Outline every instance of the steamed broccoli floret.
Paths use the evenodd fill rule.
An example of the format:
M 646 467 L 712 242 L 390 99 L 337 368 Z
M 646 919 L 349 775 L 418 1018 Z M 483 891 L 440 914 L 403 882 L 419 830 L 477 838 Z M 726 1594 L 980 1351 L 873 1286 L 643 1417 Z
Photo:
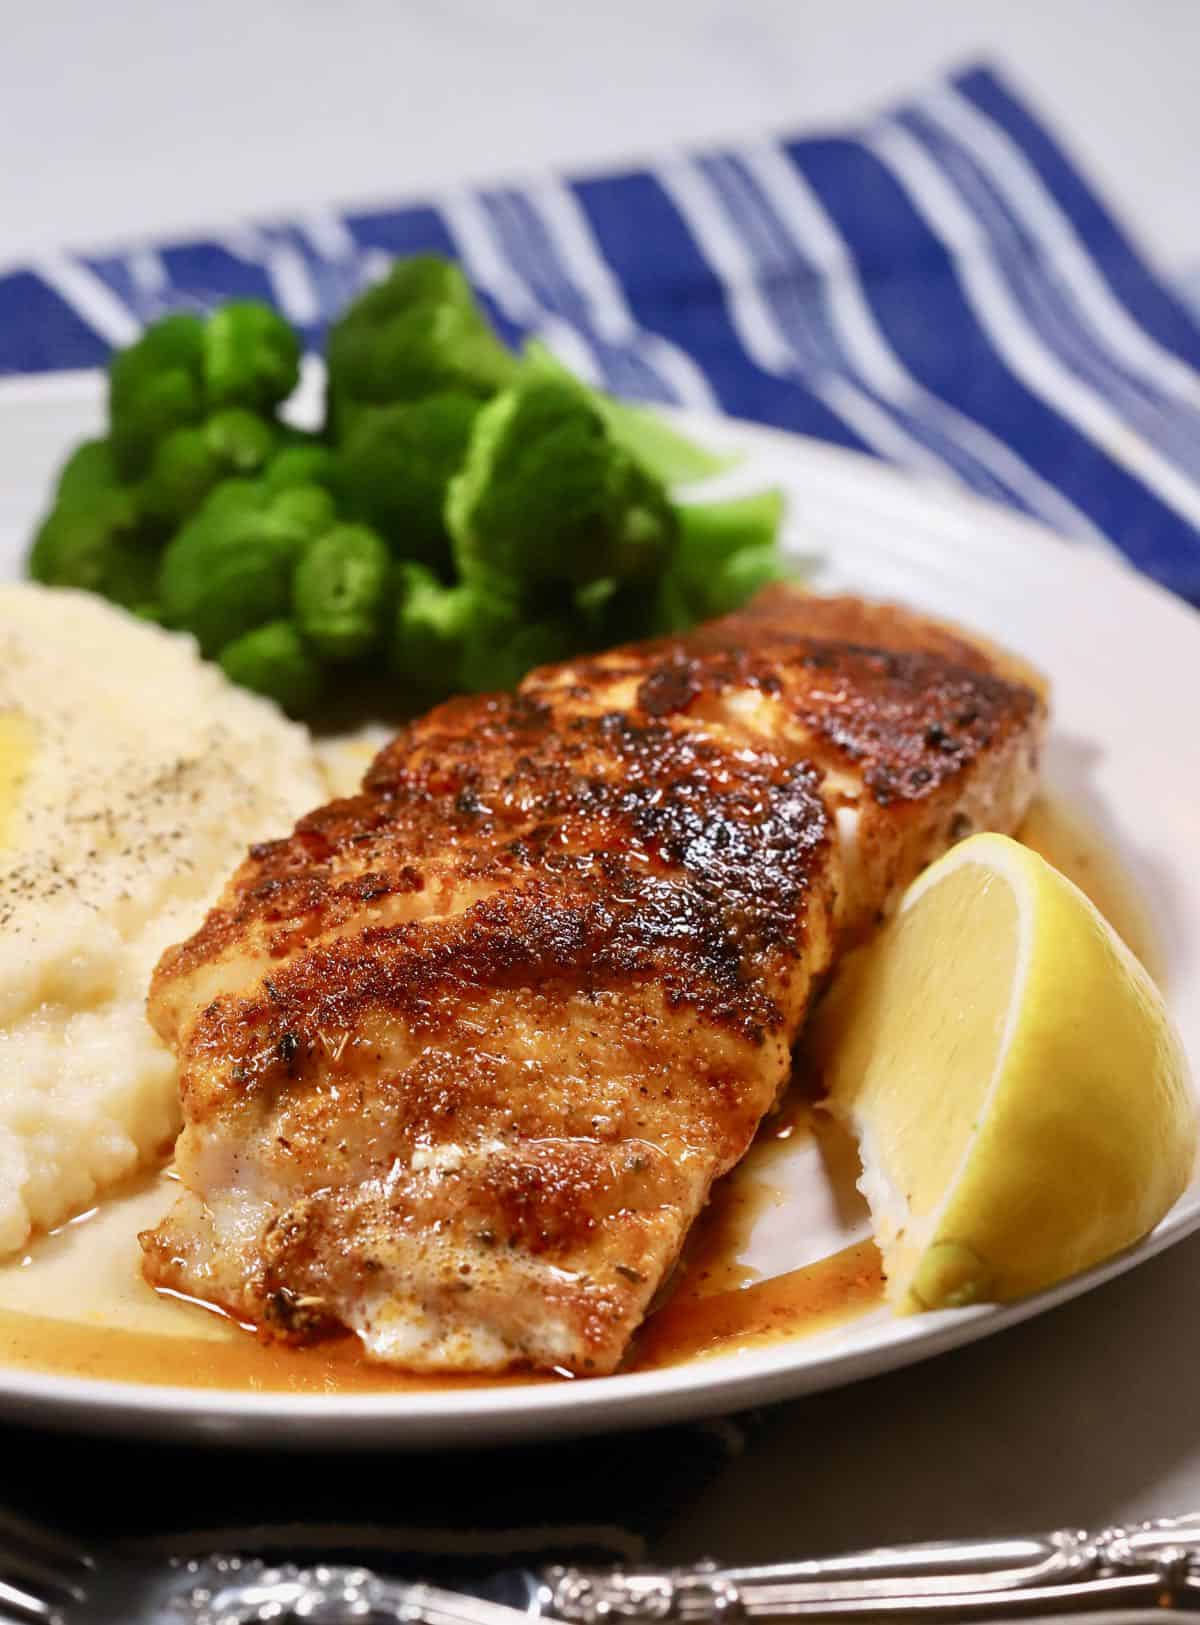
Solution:
M 331 493 L 323 487 L 314 485 L 294 485 L 272 493 L 267 486 L 260 485 L 261 501 L 267 502 L 275 526 L 297 538 L 297 552 L 329 528 L 336 520 L 336 506 Z
M 426 566 L 408 560 L 397 567 L 395 574 L 396 595 L 389 662 L 395 674 L 418 694 L 431 699 L 458 689 L 463 653 L 470 628 L 482 611 L 479 592 L 464 585 L 446 587 Z
M 203 380 L 204 322 L 197 316 L 182 314 L 167 317 L 148 327 L 134 344 L 114 355 L 109 367 L 109 408 L 111 440 L 116 466 L 124 479 L 137 479 L 147 471 L 155 446 L 173 430 L 196 422 L 204 415 L 206 405 Z
M 156 448 L 149 471 L 139 491 L 145 513 L 168 526 L 176 525 L 197 509 L 214 486 L 229 478 L 252 476 L 259 472 L 274 447 L 275 437 L 269 424 L 243 408 L 219 410 L 198 426 L 173 430 Z
M 450 553 L 444 515 L 449 480 L 462 465 L 480 401 L 462 391 L 444 391 L 414 401 L 364 411 L 354 420 L 338 455 L 335 484 L 341 506 L 349 516 L 363 520 L 383 536 L 398 557 L 423 562 L 444 571 L 449 565 Z
M 656 596 L 644 583 L 625 585 L 611 578 L 603 578 L 575 591 L 571 597 L 570 619 L 576 633 L 575 649 L 596 650 L 649 637 L 660 629 L 656 617 Z
M 134 344 L 114 355 L 109 368 L 109 406 L 112 447 L 118 471 L 126 480 L 138 480 L 149 471 L 157 447 L 175 431 L 194 425 L 225 408 L 241 408 L 266 417 L 290 394 L 298 380 L 300 341 L 284 318 L 264 303 L 237 302 L 219 308 L 208 320 L 189 314 L 171 315 L 149 326 Z
M 271 458 L 263 472 L 263 481 L 269 490 L 278 491 L 300 485 L 312 485 L 332 487 L 336 474 L 336 456 L 331 448 L 312 437 L 289 436 L 288 441 Z
M 584 390 L 569 379 L 527 373 L 479 412 L 463 469 L 451 482 L 445 511 L 458 569 L 467 581 L 483 570 L 528 588 L 555 582 L 578 586 L 607 577 L 623 582 L 652 581 L 673 549 L 677 523 L 663 487 L 644 472 L 610 436 Z
M 736 455 L 715 452 L 684 435 L 652 408 L 618 399 L 594 389 L 589 391 L 594 407 L 604 419 L 614 439 L 630 453 L 646 473 L 668 485 L 692 483 L 708 479 L 734 465 L 740 458 Z M 527 340 L 522 353 L 522 368 L 539 370 L 543 375 L 570 379 L 579 387 L 585 387 L 541 340 Z
M 301 347 L 298 336 L 281 313 L 258 301 L 237 301 L 220 306 L 207 321 L 204 332 L 203 377 L 207 407 L 243 407 L 261 414 L 270 414 L 294 391 L 299 378 Z
M 474 692 L 513 689 L 532 668 L 565 659 L 579 648 L 578 631 L 567 614 L 535 617 L 516 613 L 510 615 L 481 613 L 471 623 L 465 641 L 459 675 L 461 688 Z
M 98 492 L 110 490 L 122 484 L 109 439 L 92 439 L 80 443 L 68 457 L 58 474 L 55 490 L 55 503 L 86 501 L 92 499 Z
M 322 437 L 289 426 L 274 415 L 297 381 L 301 344 L 284 318 L 262 304 L 235 302 L 206 319 L 180 314 L 154 324 L 110 365 L 110 437 L 81 445 L 60 472 L 54 506 L 36 535 L 28 570 L 40 581 L 91 588 L 164 625 L 190 630 L 233 678 L 302 716 L 346 683 L 338 664 L 362 675 L 380 652 L 413 693 L 429 700 L 462 689 L 510 688 L 533 666 L 694 622 L 734 607 L 782 570 L 774 547 L 782 503 L 776 492 L 734 502 L 674 507 L 666 485 L 708 477 L 728 461 L 699 448 L 646 408 L 617 402 L 577 380 L 535 342 L 518 362 L 495 336 L 459 268 L 432 256 L 401 262 L 336 322 L 328 338 L 328 421 Z
M 296 568 L 293 583 L 293 607 L 296 624 L 303 638 L 323 659 L 334 662 L 358 659 L 371 652 L 382 638 L 387 607 L 391 560 L 385 543 L 365 525 L 337 524 L 309 544 Z
M 344 436 L 358 410 L 450 390 L 485 398 L 514 378 L 518 363 L 491 329 L 459 267 L 435 256 L 419 256 L 397 262 L 387 277 L 360 296 L 330 329 L 327 344 L 329 422 L 336 439 Z
M 94 592 L 126 607 L 135 608 L 154 600 L 160 557 L 131 492 L 119 487 L 100 488 L 88 499 L 77 494 L 56 504 L 37 530 L 27 562 L 29 576 L 45 585 L 78 588 Z
M 412 562 L 399 565 L 391 660 L 393 671 L 427 700 L 460 690 L 485 691 L 513 688 L 532 667 L 566 657 L 578 644 L 577 630 L 566 615 L 531 615 L 497 583 L 481 581 L 445 586 L 424 566 Z
M 329 527 L 334 513 L 329 494 L 314 487 L 291 489 L 274 495 L 257 482 L 229 481 L 216 488 L 199 512 L 178 531 L 163 555 L 159 587 L 166 623 L 195 634 L 205 655 L 212 656 L 246 632 L 289 614 L 293 571 L 303 550 Z
M 109 441 L 92 439 L 79 445 L 63 465 L 57 480 L 54 505 L 37 528 L 27 560 L 28 575 L 44 584 L 91 590 L 132 609 L 153 599 L 158 565 L 157 547 L 161 534 L 147 518 L 133 489 L 120 482 Z
M 243 634 L 221 650 L 219 662 L 227 677 L 241 686 L 270 698 L 293 716 L 306 716 L 320 703 L 326 688 L 325 679 L 319 662 L 305 643 L 294 624 L 286 620 L 276 620 Z

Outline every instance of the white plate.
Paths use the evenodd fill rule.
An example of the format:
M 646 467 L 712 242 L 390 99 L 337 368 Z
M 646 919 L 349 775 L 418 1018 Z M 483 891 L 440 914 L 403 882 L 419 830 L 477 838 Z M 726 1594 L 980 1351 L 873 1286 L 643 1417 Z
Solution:
M 1046 773 L 1050 789 L 1100 824 L 1154 913 L 1161 974 L 1194 1065 L 1200 1052 L 1200 755 L 1195 748 L 1194 688 L 1200 665 L 1200 622 L 1190 610 L 1107 556 L 1066 543 L 1006 512 L 823 445 L 746 425 L 695 420 L 695 433 L 748 453 L 736 481 L 779 484 L 791 497 L 791 545 L 822 557 L 817 585 L 894 597 L 977 628 L 1032 658 L 1053 680 L 1055 722 Z M 578 1383 L 325 1397 L 187 1389 L 68 1378 L 0 1369 L 0 1413 L 76 1427 L 241 1442 L 402 1447 L 478 1443 L 666 1422 L 746 1407 L 847 1383 L 988 1335 L 1097 1286 L 1200 1227 L 1200 1185 L 1194 1184 L 1149 1239 L 1106 1265 L 1019 1304 L 896 1320 L 881 1308 L 818 1334 L 683 1365 Z M 96 377 L 76 374 L 0 386 L 0 575 L 16 575 L 30 524 L 65 447 L 100 424 L 100 392 Z M 804 1147 L 772 1167 L 787 1196 L 758 1221 L 748 1244 L 749 1260 L 764 1274 L 776 1274 L 843 1246 L 861 1221 L 837 1216 Z

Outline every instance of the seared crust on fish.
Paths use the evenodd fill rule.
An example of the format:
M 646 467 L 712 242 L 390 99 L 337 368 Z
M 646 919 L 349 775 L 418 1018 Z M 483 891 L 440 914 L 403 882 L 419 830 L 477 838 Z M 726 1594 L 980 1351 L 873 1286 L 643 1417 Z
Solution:
M 454 699 L 404 728 L 371 765 L 360 794 L 310 813 L 288 838 L 255 847 L 196 936 L 164 955 L 150 993 L 151 1020 L 179 1055 L 185 1124 L 176 1157 L 185 1192 L 171 1215 L 143 1240 L 148 1280 L 218 1303 L 237 1318 L 295 1342 L 349 1327 L 376 1359 L 419 1370 L 615 1369 L 716 1179 L 737 1163 L 781 1091 L 804 1012 L 839 949 L 871 926 L 923 866 L 970 829 L 1014 829 L 1034 789 L 1046 705 L 1020 668 L 954 630 L 892 606 L 808 597 L 779 587 L 736 614 L 687 634 L 533 672 L 517 694 Z

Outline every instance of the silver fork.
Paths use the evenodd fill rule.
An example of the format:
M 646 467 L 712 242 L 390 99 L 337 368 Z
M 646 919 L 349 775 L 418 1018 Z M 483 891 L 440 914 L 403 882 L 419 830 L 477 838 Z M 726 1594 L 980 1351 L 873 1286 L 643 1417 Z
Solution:
M 386 1578 L 361 1567 L 321 1564 L 305 1567 L 231 1555 L 167 1558 L 127 1545 L 101 1559 L 73 1542 L 8 1512 L 0 1512 L 0 1625 L 256 1625 L 260 1622 L 306 1621 L 310 1625 L 482 1625 L 528 1625 L 528 1614 L 505 1604 L 426 1584 Z
M 752 1568 L 722 1568 L 712 1562 L 663 1571 L 647 1568 L 509 1570 L 486 1581 L 491 1597 L 381 1576 L 365 1568 L 320 1564 L 304 1567 L 233 1555 L 165 1558 L 149 1545 L 121 1544 L 99 1559 L 76 1544 L 11 1514 L 0 1513 L 0 1625 L 244 1625 L 297 1619 L 315 1625 L 526 1625 L 555 1622 L 571 1625 L 723 1625 L 734 1620 L 995 1620 L 1133 1609 L 1200 1611 L 1200 1514 L 1095 1532 L 1067 1529 L 1036 1536 L 909 1545 Z M 496 1594 L 517 1598 L 519 1608 L 494 1600 Z M 290 1531 L 293 1549 L 302 1532 Z

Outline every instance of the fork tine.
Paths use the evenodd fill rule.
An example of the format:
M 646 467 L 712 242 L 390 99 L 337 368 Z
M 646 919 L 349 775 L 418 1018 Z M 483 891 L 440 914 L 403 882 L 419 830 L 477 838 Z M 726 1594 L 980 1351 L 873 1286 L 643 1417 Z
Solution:
M 31 1601 L 43 1605 L 46 1612 L 70 1603 L 82 1603 L 86 1597 L 86 1589 L 78 1578 L 69 1577 L 60 1570 L 41 1563 L 37 1559 L 0 1548 L 0 1602 L 14 1607 L 19 1599 L 27 1608 Z
M 47 1566 L 74 1576 L 82 1576 L 94 1570 L 95 1562 L 84 1546 L 68 1537 L 26 1518 L 10 1509 L 0 1507 L 0 1555 L 19 1549 Z
M 0 1611 L 19 1620 L 49 1622 L 57 1620 L 64 1605 L 83 1603 L 87 1594 L 84 1584 L 95 1565 L 80 1545 L 7 1509 L 0 1509 Z
M 56 1625 L 61 1618 L 57 1603 L 8 1584 L 4 1579 L 0 1578 L 0 1625 L 9 1625 L 10 1621 L 17 1625 Z

